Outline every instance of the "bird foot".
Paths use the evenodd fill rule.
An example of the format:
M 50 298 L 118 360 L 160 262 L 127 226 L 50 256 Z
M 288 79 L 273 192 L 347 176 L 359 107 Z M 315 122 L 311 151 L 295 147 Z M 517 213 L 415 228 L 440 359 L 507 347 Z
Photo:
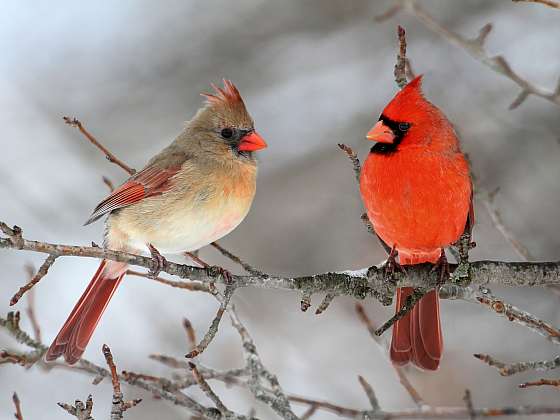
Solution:
M 229 285 L 233 283 L 233 280 L 231 272 L 219 266 L 209 266 L 205 268 L 207 271 L 209 276 L 214 276 L 218 275 L 221 276 L 224 280 L 225 284 Z
M 407 274 L 405 268 L 396 261 L 396 256 L 399 254 L 396 250 L 396 246 L 393 246 L 385 263 L 383 267 L 384 271 L 384 276 L 386 281 L 393 281 L 393 277 L 396 272 L 400 272 L 405 275 Z
M 438 270 L 440 271 L 438 283 L 440 285 L 446 282 L 450 277 L 450 271 L 449 264 L 444 250 L 442 247 L 440 256 L 438 260 L 434 265 L 430 271 L 432 273 Z
M 185 252 L 191 259 L 202 267 L 202 268 L 206 269 L 207 273 L 210 277 L 221 276 L 224 280 L 225 284 L 232 284 L 233 281 L 231 272 L 221 267 L 217 266 L 212 266 L 208 264 L 197 256 L 190 252 Z
M 153 278 L 156 278 L 162 270 L 167 262 L 167 260 L 160 253 L 152 244 L 147 244 L 152 258 L 153 263 L 153 267 L 150 269 L 148 274 Z

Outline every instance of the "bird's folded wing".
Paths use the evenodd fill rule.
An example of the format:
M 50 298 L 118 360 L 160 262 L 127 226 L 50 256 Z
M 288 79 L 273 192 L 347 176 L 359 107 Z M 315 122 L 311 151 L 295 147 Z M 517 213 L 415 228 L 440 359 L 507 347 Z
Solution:
M 97 220 L 104 215 L 114 210 L 128 206 L 145 198 L 163 193 L 171 188 L 172 184 L 171 178 L 180 170 L 180 166 L 163 169 L 153 166 L 149 166 L 135 174 L 127 181 L 115 190 L 95 208 L 92 214 L 85 224 L 89 224 Z

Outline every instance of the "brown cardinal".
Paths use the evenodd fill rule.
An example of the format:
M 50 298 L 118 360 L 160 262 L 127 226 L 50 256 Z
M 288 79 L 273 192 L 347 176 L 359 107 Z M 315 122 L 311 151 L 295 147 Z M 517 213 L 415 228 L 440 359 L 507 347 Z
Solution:
M 466 228 L 470 229 L 473 222 L 472 187 L 467 160 L 461 151 L 458 139 L 451 124 L 440 110 L 424 98 L 421 88 L 421 76 L 418 76 L 400 91 L 384 109 L 378 121 L 367 135 L 367 139 L 378 142 L 372 147 L 361 172 L 360 183 L 361 194 L 370 220 L 377 234 L 391 252 L 390 259 L 397 253 L 401 265 L 425 263 L 447 264 L 443 249 L 457 241 Z M 394 324 L 390 354 L 392 362 L 401 366 L 410 362 L 423 369 L 436 370 L 439 365 L 443 347 L 437 291 L 431 291 L 422 298 L 406 316 Z M 400 309 L 413 289 L 403 288 L 397 290 L 396 309 Z
M 91 223 L 107 214 L 105 244 L 107 248 L 134 253 L 157 249 L 163 253 L 174 253 L 196 250 L 225 236 L 241 223 L 249 211 L 255 192 L 257 168 L 254 152 L 268 146 L 254 129 L 254 124 L 236 87 L 230 81 L 224 80 L 224 88 L 215 88 L 215 94 L 204 94 L 206 103 L 187 124 L 185 128 L 171 144 L 150 160 L 144 168 L 132 176 L 97 206 L 86 224 Z M 127 264 L 103 260 L 94 276 L 46 353 L 46 361 L 52 361 L 62 355 L 71 365 L 80 359 L 108 303 L 127 270 Z

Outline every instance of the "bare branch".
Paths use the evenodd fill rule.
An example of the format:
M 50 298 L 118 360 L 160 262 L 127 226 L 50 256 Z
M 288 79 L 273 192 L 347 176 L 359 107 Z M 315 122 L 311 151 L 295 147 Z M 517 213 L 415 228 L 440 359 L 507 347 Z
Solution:
M 487 354 L 474 354 L 474 357 L 497 369 L 501 376 L 509 376 L 530 370 L 541 371 L 547 371 L 559 368 L 560 366 L 560 355 L 551 360 L 532 361 L 512 363 L 508 364 L 500 361 Z
M 381 410 L 381 408 L 374 391 L 370 384 L 360 375 L 358 377 L 359 382 L 367 396 L 373 411 L 376 412 Z
M 113 390 L 113 394 L 111 414 L 111 420 L 122 420 L 124 412 L 140 403 L 142 399 L 136 399 L 128 401 L 124 401 L 119 379 L 116 368 L 110 348 L 105 343 L 102 348 L 103 353 L 111 374 Z
M 345 145 L 347 144 L 339 143 L 338 146 L 341 150 L 345 152 L 352 163 L 354 171 L 355 177 L 358 183 L 360 182 L 361 166 L 359 159 L 350 146 Z
M 335 294 L 331 293 L 327 293 L 319 306 L 316 310 L 315 314 L 318 315 L 324 312 L 329 306 L 332 301 L 336 296 Z
M 560 3 L 557 2 L 552 0 L 511 0 L 516 3 L 522 2 L 542 4 L 549 7 L 553 8 L 560 9 Z
M 415 288 L 411 294 L 407 296 L 404 305 L 387 321 L 379 328 L 374 332 L 375 335 L 380 336 L 392 326 L 396 322 L 401 319 L 408 314 L 426 293 L 427 291 L 419 288 Z
M 534 95 L 547 100 L 556 105 L 560 105 L 560 92 L 556 91 L 549 91 L 542 88 L 525 79 L 514 71 L 504 57 L 500 56 L 491 56 L 484 50 L 484 42 L 491 29 L 491 25 L 487 25 L 481 29 L 479 36 L 473 39 L 468 39 L 452 31 L 441 24 L 431 15 L 418 5 L 417 0 L 400 0 L 399 5 L 402 6 L 398 9 L 403 9 L 415 17 L 427 27 L 431 31 L 441 36 L 451 43 L 463 49 L 475 59 L 494 71 L 508 78 L 518 85 L 521 90 L 520 94 L 510 106 L 510 109 L 517 107 L 530 95 Z M 551 0 L 541 0 L 548 2 Z
M 48 271 L 55 261 L 57 257 L 53 255 L 49 255 L 43 263 L 37 272 L 28 283 L 21 287 L 11 299 L 10 302 L 10 306 L 15 305 L 23 295 L 38 283 L 48 272 Z
M 221 320 L 225 311 L 226 311 L 232 296 L 236 288 L 228 284 L 224 293 L 224 298 L 220 302 L 220 306 L 207 332 L 199 344 L 198 344 L 184 357 L 189 358 L 193 358 L 199 355 L 206 349 L 209 344 L 214 338 L 217 333 Z
M 399 25 L 398 28 L 399 52 L 397 56 L 397 61 L 394 68 L 394 72 L 395 80 L 400 89 L 404 88 L 407 84 L 406 67 L 406 54 L 407 44 L 406 40 L 405 29 Z
M 196 346 L 196 334 L 192 324 L 189 319 L 185 318 L 183 318 L 183 320 L 182 324 L 186 332 L 188 341 L 188 346 L 190 350 L 194 349 Z
M 489 289 L 483 287 L 482 291 L 475 296 L 476 300 L 481 304 L 491 310 L 499 316 L 504 317 L 510 321 L 523 326 L 544 337 L 548 340 L 555 344 L 560 344 L 560 331 L 548 323 L 537 318 L 533 315 L 516 307 L 493 295 Z
M 387 282 L 383 268 L 375 266 L 353 271 L 321 273 L 316 275 L 290 278 L 271 276 L 265 278 L 250 275 L 244 276 L 233 275 L 230 280 L 238 287 L 255 287 L 271 289 L 294 290 L 309 294 L 323 292 L 351 296 L 362 299 L 371 295 L 385 303 L 392 298 L 396 287 L 407 287 L 433 289 L 439 278 L 432 272 L 430 264 L 419 264 L 408 268 L 407 274 L 397 273 L 393 275 L 394 282 Z M 476 285 L 498 284 L 508 286 L 545 286 L 560 283 L 560 262 L 522 262 L 479 261 L 470 263 L 471 275 L 471 284 Z M 16 239 L 10 238 L 0 238 L 0 248 L 20 249 L 58 256 L 71 256 L 88 257 L 113 260 L 150 269 L 154 267 L 154 261 L 148 257 L 96 247 L 73 246 L 26 240 L 21 237 Z M 196 280 L 206 283 L 226 283 L 221 275 L 202 268 L 165 261 L 161 271 L 186 279 Z M 445 296 L 448 292 L 445 286 L 453 287 L 457 286 L 447 282 L 440 289 L 440 295 Z M 451 273 L 457 268 L 457 264 L 450 264 Z
M 240 258 L 221 246 L 218 242 L 214 242 L 210 244 L 210 245 L 217 249 L 220 253 L 239 265 L 247 272 L 251 274 L 256 276 L 267 277 L 267 275 L 261 271 L 255 268 Z
M 93 407 L 93 400 L 90 394 L 87 399 L 85 405 L 81 400 L 76 400 L 74 406 L 64 403 L 58 403 L 59 406 L 70 414 L 74 416 L 79 420 L 94 420 L 91 414 Z
M 526 388 L 530 387 L 547 385 L 548 386 L 552 386 L 556 387 L 560 389 L 560 379 L 544 379 L 544 378 L 537 381 L 523 383 L 518 386 L 520 388 Z
M 474 408 L 471 394 L 470 390 L 467 389 L 463 398 L 466 407 L 470 416 L 470 420 L 475 420 L 476 416 Z
M 263 364 L 259 356 L 255 345 L 245 326 L 241 322 L 232 304 L 227 310 L 229 316 L 233 327 L 237 330 L 242 342 L 247 367 L 250 378 L 247 384 L 254 397 L 270 406 L 281 418 L 288 420 L 298 420 L 298 418 L 293 412 L 290 406 L 289 400 L 279 383 L 275 375 L 268 371 Z M 271 388 L 271 392 L 267 392 L 265 386 Z M 218 295 L 217 299 L 222 299 Z M 262 385 L 264 381 L 266 385 Z
M 24 420 L 24 418 L 21 409 L 21 403 L 19 398 L 16 392 L 14 392 L 12 398 L 15 408 L 16 411 L 14 415 L 17 420 Z
M 536 260 L 530 252 L 522 243 L 517 240 L 511 230 L 504 225 L 500 212 L 496 207 L 494 202 L 496 194 L 499 190 L 497 189 L 491 192 L 486 191 L 477 185 L 477 189 L 482 202 L 485 206 L 494 226 L 510 244 L 518 255 L 526 261 Z
M 428 406 L 408 379 L 401 367 L 393 364 L 393 367 L 401 384 L 419 409 L 424 409 Z M 368 331 L 382 353 L 387 351 L 386 350 L 380 338 L 376 333 L 377 330 L 373 323 L 367 315 L 364 308 L 360 303 L 356 303 L 355 308 L 359 318 L 364 324 L 367 327 Z
M 131 275 L 145 278 L 173 287 L 192 291 L 211 292 L 207 285 L 200 282 L 192 281 L 193 282 L 178 281 L 174 281 L 160 277 L 155 277 L 155 278 L 147 273 L 143 273 L 132 270 L 127 270 L 127 275 Z
M 104 146 L 91 134 L 87 131 L 80 121 L 75 118 L 65 116 L 63 118 L 67 125 L 78 128 L 78 129 L 91 143 L 101 151 L 110 162 L 116 164 L 124 170 L 130 175 L 133 175 L 136 171 L 132 168 L 127 165 L 119 159 L 113 154 Z
M 30 320 L 33 329 L 34 335 L 35 340 L 41 341 L 41 329 L 36 316 L 35 307 L 35 292 L 32 288 L 27 295 L 27 300 L 28 304 L 26 309 L 26 313 Z M 28 264 L 24 267 L 28 273 L 28 277 L 31 279 L 34 275 L 34 269 L 32 265 Z
M 191 362 L 188 362 L 188 365 L 196 381 L 201 389 L 210 400 L 212 400 L 216 407 L 222 415 L 226 415 L 227 416 L 232 414 L 230 410 L 226 407 L 220 399 L 211 388 L 207 382 L 204 378 L 199 372 L 195 364 Z

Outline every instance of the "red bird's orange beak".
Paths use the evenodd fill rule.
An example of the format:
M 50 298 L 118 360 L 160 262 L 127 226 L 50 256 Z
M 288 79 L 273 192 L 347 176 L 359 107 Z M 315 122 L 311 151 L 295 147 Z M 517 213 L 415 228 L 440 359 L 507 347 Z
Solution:
M 383 121 L 378 121 L 374 126 L 367 134 L 366 138 L 369 140 L 381 143 L 386 143 L 391 144 L 394 142 L 395 136 L 392 130 L 383 123 Z
M 257 132 L 253 131 L 242 138 L 238 148 L 239 151 L 251 151 L 249 152 L 260 150 L 266 148 L 267 146 L 266 142 L 263 139 Z

